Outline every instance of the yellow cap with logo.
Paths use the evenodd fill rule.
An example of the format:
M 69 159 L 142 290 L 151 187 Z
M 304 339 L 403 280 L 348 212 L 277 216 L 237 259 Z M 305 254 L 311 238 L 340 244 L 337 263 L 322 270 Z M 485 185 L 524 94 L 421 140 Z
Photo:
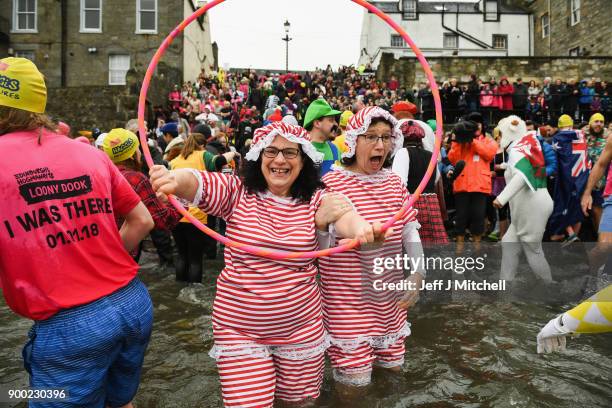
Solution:
M 131 131 L 121 128 L 115 128 L 110 131 L 103 140 L 102 147 L 104 151 L 111 159 L 114 163 L 118 163 L 128 159 L 133 156 L 139 146 L 139 141 L 136 135 Z
M 43 76 L 34 64 L 29 59 L 9 57 L 0 59 L 0 105 L 36 113 L 44 113 L 47 99 L 47 90 Z

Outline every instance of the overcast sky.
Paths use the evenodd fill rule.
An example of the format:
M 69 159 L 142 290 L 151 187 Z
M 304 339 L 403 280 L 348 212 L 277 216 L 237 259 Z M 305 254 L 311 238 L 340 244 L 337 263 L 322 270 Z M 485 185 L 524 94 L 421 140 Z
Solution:
M 291 23 L 289 50 L 289 70 L 311 70 L 331 64 L 334 68 L 340 65 L 356 64 L 358 60 L 363 8 L 349 0 L 228 0 L 209 11 L 212 40 L 217 42 L 219 49 L 219 62 L 222 67 L 227 64 L 231 67 L 248 68 L 285 69 L 285 42 L 280 39 L 285 36 L 284 27 L 285 19 Z

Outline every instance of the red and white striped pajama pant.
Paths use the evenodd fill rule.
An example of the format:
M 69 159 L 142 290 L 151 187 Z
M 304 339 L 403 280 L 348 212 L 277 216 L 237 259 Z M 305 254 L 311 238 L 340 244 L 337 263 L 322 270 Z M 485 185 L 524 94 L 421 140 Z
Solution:
M 403 365 L 404 361 L 405 346 L 404 342 L 405 338 L 403 337 L 387 348 L 383 349 L 377 349 L 366 343 L 362 343 L 355 349 L 349 350 L 333 345 L 327 350 L 333 368 L 334 379 L 344 384 L 358 386 L 363 386 L 369 384 L 371 380 L 371 374 L 373 365 L 385 368 L 397 367 Z
M 315 399 L 319 397 L 323 378 L 324 362 L 324 353 L 307 360 L 291 360 L 274 355 L 264 358 L 242 357 L 220 357 L 217 362 L 225 407 L 272 407 L 275 398 L 286 401 L 295 402 L 310 398 Z

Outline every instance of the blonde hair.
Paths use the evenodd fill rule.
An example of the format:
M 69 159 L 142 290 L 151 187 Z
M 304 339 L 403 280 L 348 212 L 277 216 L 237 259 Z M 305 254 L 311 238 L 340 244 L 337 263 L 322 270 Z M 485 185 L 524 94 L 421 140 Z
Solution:
M 0 135 L 6 134 L 19 131 L 29 131 L 44 128 L 54 132 L 57 131 L 57 125 L 45 114 L 36 113 L 14 108 L 4 106 L 0 106 Z
M 199 150 L 203 150 L 206 145 L 206 138 L 203 134 L 197 133 L 191 133 L 184 144 L 179 154 L 186 160 L 194 151 Z

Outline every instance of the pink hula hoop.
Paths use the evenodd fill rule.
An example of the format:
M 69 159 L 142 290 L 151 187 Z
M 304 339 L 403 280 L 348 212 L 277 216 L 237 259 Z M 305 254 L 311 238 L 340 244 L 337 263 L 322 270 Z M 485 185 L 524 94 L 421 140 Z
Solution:
M 437 127 L 433 154 L 425 175 L 423 179 L 404 207 L 382 225 L 383 231 L 389 228 L 407 213 L 419 197 L 435 170 L 442 140 L 442 111 L 439 91 L 432 71 L 423 54 L 404 30 L 386 14 L 364 0 L 349 0 L 368 10 L 379 17 L 401 35 L 414 52 L 426 75 L 432 91 L 436 113 L 436 123 Z M 240 249 L 255 255 L 275 259 L 317 258 L 331 255 L 355 248 L 359 244 L 355 239 L 344 245 L 319 251 L 295 252 L 268 250 L 234 241 L 220 234 L 204 225 L 185 210 L 175 197 L 170 196 L 169 200 L 176 209 L 193 224 L 208 235 L 227 246 Z M 146 161 L 149 167 L 154 166 L 148 146 L 144 124 L 145 104 L 149 85 L 155 69 L 159 61 L 176 36 L 182 32 L 189 24 L 212 8 L 227 0 L 214 0 L 196 11 L 176 26 L 164 40 L 152 58 L 145 75 L 139 97 L 138 112 L 139 137 Z

